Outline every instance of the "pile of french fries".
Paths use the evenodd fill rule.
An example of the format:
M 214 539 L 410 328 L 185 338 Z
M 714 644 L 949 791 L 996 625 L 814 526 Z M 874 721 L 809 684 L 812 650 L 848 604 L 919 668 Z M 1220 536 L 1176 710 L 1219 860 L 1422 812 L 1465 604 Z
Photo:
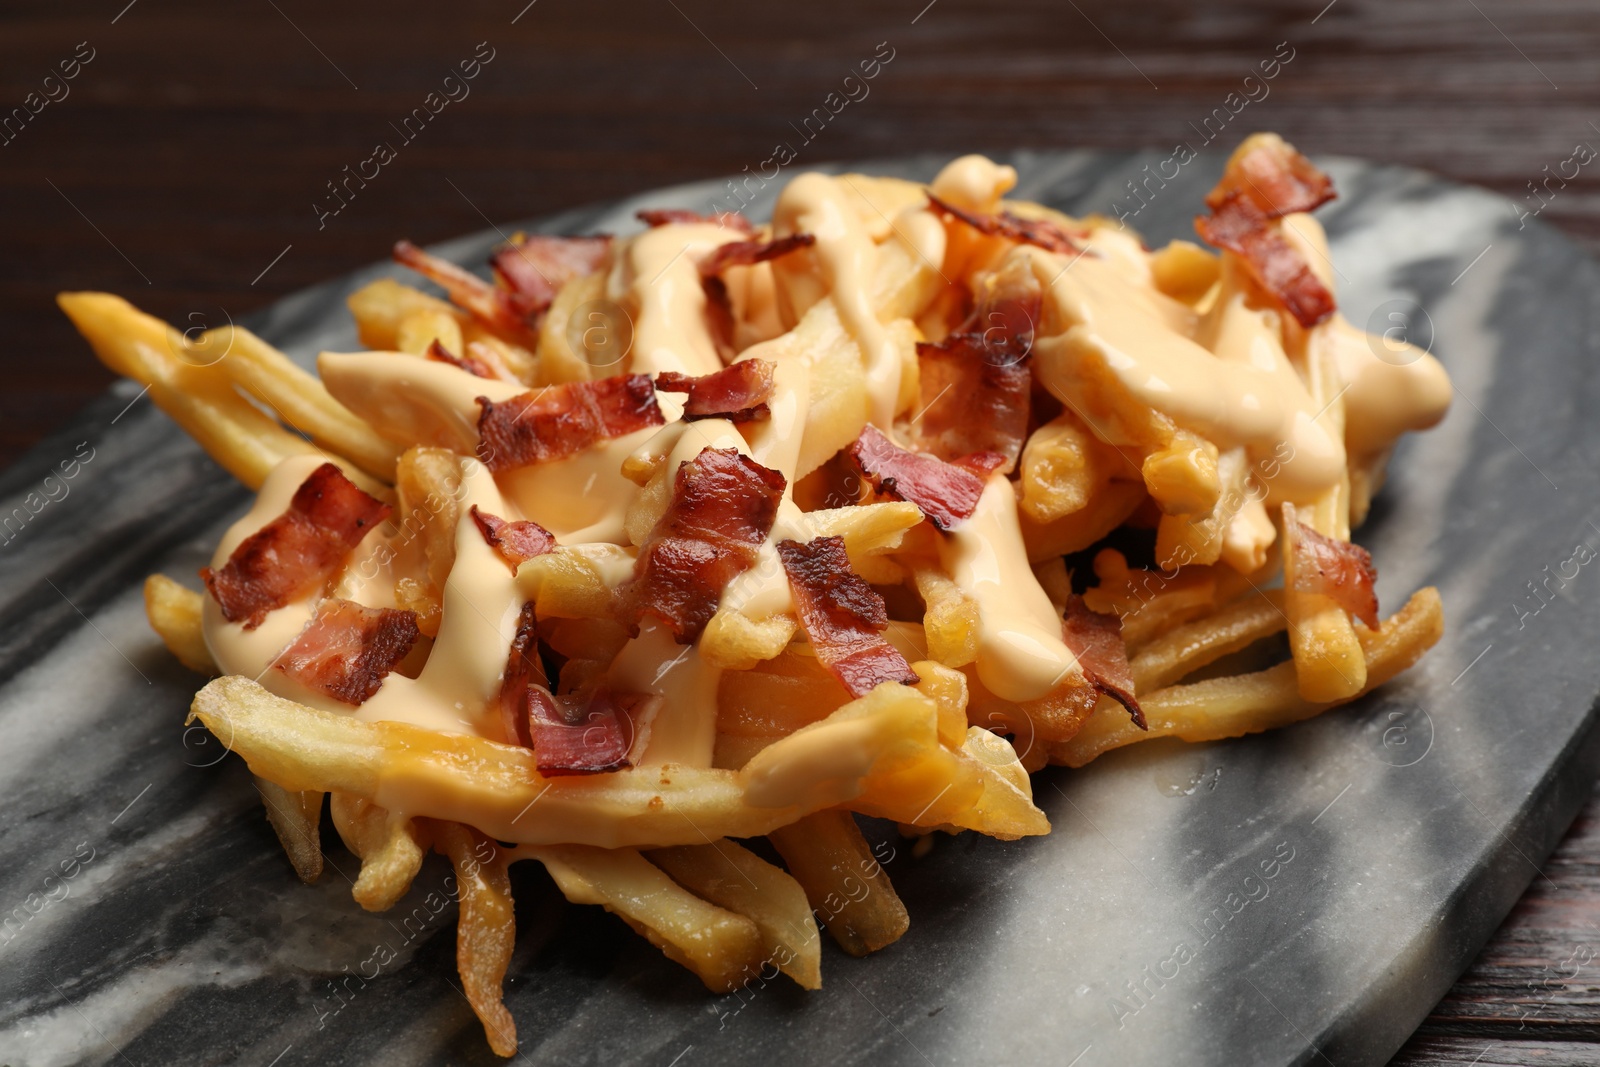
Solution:
M 382 911 L 403 898 L 431 850 L 452 863 L 459 888 L 458 958 L 464 989 L 497 1054 L 516 1052 L 516 1027 L 500 996 L 515 942 L 508 864 L 539 861 L 570 901 L 611 910 L 715 991 L 729 992 L 774 967 L 807 989 L 821 986 L 819 921 L 842 949 L 858 957 L 891 944 L 908 930 L 908 915 L 855 818 L 889 819 L 910 835 L 969 830 L 1008 840 L 1049 832 L 1028 777 L 1048 763 L 1080 767 L 1109 750 L 1163 736 L 1198 741 L 1238 736 L 1298 721 L 1366 693 L 1412 665 L 1443 632 L 1439 595 L 1426 588 L 1373 630 L 1323 598 L 1281 587 L 1271 519 L 1255 543 L 1225 536 L 1240 508 L 1256 506 L 1241 449 L 1224 449 L 1106 385 L 1100 410 L 1065 410 L 1030 431 L 1014 479 L 1024 539 L 1038 581 L 1058 607 L 1078 588 L 1093 610 L 1118 616 L 1148 730 L 1106 698 L 1089 707 L 1066 689 L 1022 704 L 997 697 L 977 677 L 978 607 L 938 560 L 937 537 L 915 505 L 803 482 L 793 492 L 819 532 L 842 536 L 856 572 L 887 595 L 890 639 L 914 667 L 917 685 L 884 684 L 855 701 L 816 660 L 791 614 L 758 619 L 722 609 L 700 637 L 700 656 L 725 670 L 717 696 L 714 766 L 637 766 L 590 776 L 542 777 L 531 750 L 485 738 L 360 719 L 294 702 L 243 676 L 216 677 L 196 695 L 192 713 L 247 763 L 296 874 L 309 883 L 321 874 L 324 798 L 339 838 L 362 862 L 352 895 L 363 908 Z M 416 564 L 396 585 L 394 602 L 417 611 L 421 633 L 435 635 L 456 549 L 458 455 L 361 419 L 282 353 L 240 326 L 186 336 L 108 293 L 68 293 L 59 302 L 105 364 L 136 382 L 225 469 L 254 490 L 287 457 L 323 455 L 408 523 Z M 889 338 L 906 355 L 900 414 L 915 397 L 915 343 L 955 329 L 976 280 L 1009 250 L 1004 240 L 952 225 L 942 262 L 928 262 L 901 231 L 925 203 L 925 185 L 850 174 L 841 178 L 879 251 L 869 299 Z M 452 352 L 487 351 L 528 387 L 606 375 L 574 349 L 568 321 L 578 308 L 612 298 L 603 271 L 567 282 L 544 317 L 536 344 L 508 337 L 450 302 L 390 279 L 371 283 L 348 300 L 364 345 L 395 360 L 420 359 L 436 342 Z M 868 409 L 863 356 L 827 295 L 778 331 L 740 320 L 736 346 L 772 339 L 810 366 L 811 392 L 799 466 L 817 470 L 859 434 Z M 522 563 L 537 579 L 541 639 L 563 659 L 564 691 L 603 673 L 628 638 L 603 568 L 577 545 Z M 218 674 L 202 623 L 202 593 L 157 574 L 144 587 L 150 624 L 173 654 L 194 672 Z M 1163 297 L 1203 313 L 1232 291 L 1230 264 L 1196 245 L 1180 241 L 1144 256 Z M 1366 504 L 1349 487 L 1375 484 L 1382 471 L 1369 465 L 1300 511 L 1317 531 L 1343 540 Z M 1336 434 L 1343 418 L 1338 373 L 1287 323 L 1284 344 Z M 636 545 L 665 510 L 668 479 L 643 477 L 626 525 Z M 1119 527 L 1154 535 L 1154 565 L 1139 568 L 1113 548 L 1089 551 Z M 1009 210 L 1087 234 L 1090 247 L 1116 226 L 1015 202 Z M 1263 669 L 1220 672 L 1286 634 L 1291 658 Z M 793 758 L 822 744 L 840 755 L 838 768 Z M 782 867 L 739 842 L 760 836 L 772 844 Z M 806 268 L 790 261 L 744 269 L 756 273 Z M 396 805 L 426 795 L 427 811 Z

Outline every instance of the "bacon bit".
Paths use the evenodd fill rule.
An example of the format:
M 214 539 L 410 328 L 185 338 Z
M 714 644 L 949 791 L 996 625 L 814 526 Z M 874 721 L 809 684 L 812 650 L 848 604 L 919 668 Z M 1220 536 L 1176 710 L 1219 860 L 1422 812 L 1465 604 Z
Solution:
M 752 235 L 756 230 L 750 220 L 738 212 L 719 212 L 707 215 L 684 209 L 646 209 L 636 212 L 636 218 L 653 228 L 671 224 L 709 224 Z
M 611 255 L 612 237 L 608 234 L 585 236 L 562 236 L 517 234 L 509 244 L 500 246 L 491 253 L 490 265 L 499 281 L 518 298 L 519 306 L 530 310 L 536 315 L 547 309 L 559 291 L 568 281 L 591 274 L 600 269 Z
M 984 490 L 984 480 L 969 470 L 943 461 L 932 455 L 907 451 L 895 445 L 875 427 L 868 423 L 858 440 L 845 451 L 861 473 L 882 493 L 917 505 L 938 529 L 947 530 L 971 516 Z
M 516 631 L 510 646 L 507 664 L 498 697 L 498 701 L 507 743 L 532 748 L 533 742 L 528 711 L 529 689 L 534 686 L 543 687 L 549 683 L 538 647 L 537 618 L 534 601 L 528 601 L 522 606 Z
M 248 631 L 258 627 L 268 613 L 316 590 L 342 567 L 347 557 L 372 527 L 390 515 L 392 508 L 361 491 L 331 462 L 318 467 L 297 489 L 286 511 L 239 544 L 221 569 L 203 568 L 199 574 L 229 622 L 242 622 Z
M 1349 614 L 1375 630 L 1379 624 L 1379 606 L 1375 588 L 1376 572 L 1370 552 L 1358 545 L 1329 537 L 1296 519 L 1294 506 L 1286 503 L 1283 507 L 1286 549 L 1292 564 L 1294 590 L 1327 596 Z
M 530 346 L 536 345 L 538 316 L 549 304 L 531 301 L 512 291 L 492 285 L 454 264 L 425 252 L 410 242 L 402 240 L 393 247 L 395 261 L 424 275 L 445 289 L 452 302 L 493 330 Z
M 1282 304 L 1301 325 L 1308 328 L 1326 319 L 1336 308 L 1334 298 L 1275 222 L 1287 214 L 1310 211 L 1335 197 L 1331 179 L 1280 138 L 1272 135 L 1257 135 L 1247 140 L 1230 160 L 1221 180 L 1205 199 L 1212 215 L 1196 217 L 1195 228 L 1204 241 L 1238 255 L 1258 284 Z
M 734 363 L 720 371 L 697 377 L 675 372 L 663 372 L 656 377 L 655 386 L 658 391 L 689 394 L 682 417 L 685 422 L 708 418 L 723 418 L 735 422 L 765 420 L 771 416 L 767 401 L 772 397 L 774 364 L 760 359 L 749 359 Z
M 632 766 L 631 754 L 637 740 L 646 733 L 660 702 L 640 694 L 613 694 L 603 686 L 588 696 L 554 696 L 543 685 L 529 685 L 525 690 L 525 720 L 539 774 L 550 777 L 604 773 Z
M 967 454 L 954 460 L 953 465 L 967 470 L 985 480 L 997 470 L 1006 469 L 1015 461 L 998 452 L 980 451 Z
M 1122 704 L 1137 727 L 1148 730 L 1147 722 L 1135 695 L 1133 677 L 1125 645 L 1121 637 L 1121 621 L 1118 616 L 1097 613 L 1089 609 L 1081 596 L 1073 595 L 1068 599 L 1063 626 L 1063 641 L 1075 655 L 1087 681 L 1101 692 Z
M 798 233 L 770 241 L 738 241 L 721 245 L 700 264 L 700 270 L 706 301 L 706 312 L 713 341 L 725 360 L 737 352 L 734 345 L 734 313 L 726 284 L 720 276 L 721 272 L 729 267 L 750 265 L 775 258 L 814 244 L 814 235 Z
M 548 386 L 536 393 L 525 393 L 499 403 L 482 396 L 476 398 L 482 409 L 478 425 L 480 440 L 475 451 L 491 471 L 497 472 L 570 456 L 596 443 L 664 423 L 649 376 L 641 374 L 626 374 L 603 379 Z
M 348 705 L 359 706 L 378 691 L 385 677 L 408 653 L 420 634 L 415 611 L 370 607 L 342 598 L 323 599 L 309 624 L 277 658 L 272 666 L 302 685 Z
M 1070 253 L 1082 251 L 1083 247 L 1076 239 L 1058 224 L 1047 219 L 1024 218 L 1009 211 L 1003 211 L 997 215 L 973 213 L 956 207 L 928 193 L 929 206 L 940 215 L 955 218 L 988 236 L 996 236 L 1022 243 L 1027 243 L 1055 253 Z
M 1022 264 L 993 276 L 965 331 L 951 334 L 938 343 L 918 343 L 921 411 L 913 423 L 919 447 L 939 458 L 969 467 L 990 462 L 975 455 L 998 455 L 996 465 L 976 472 L 985 477 L 993 469 L 1009 472 L 1017 462 L 1027 435 L 1033 378 L 1028 364 L 1042 305 L 1042 289 L 1031 271 Z
M 881 635 L 889 622 L 884 598 L 852 569 L 843 538 L 829 535 L 804 544 L 790 539 L 778 543 L 777 549 L 792 590 L 800 621 L 818 659 L 843 685 L 853 698 L 860 698 L 885 681 L 913 685 L 919 680 L 900 653 Z
M 556 546 L 555 538 L 551 533 L 536 522 L 525 520 L 509 521 L 483 511 L 476 505 L 470 507 L 470 513 L 487 543 L 515 570 L 524 561 L 552 551 Z
M 694 642 L 715 612 L 725 585 L 756 562 L 758 548 L 770 533 L 786 481 L 784 477 L 734 450 L 706 448 L 676 471 L 672 501 L 638 552 L 634 578 L 624 587 L 622 619 L 636 635 L 644 615 L 655 615 L 669 627 L 680 645 Z
M 434 361 L 446 363 L 480 378 L 493 379 L 499 377 L 485 362 L 471 355 L 458 356 L 450 352 L 436 338 L 430 345 L 425 358 Z

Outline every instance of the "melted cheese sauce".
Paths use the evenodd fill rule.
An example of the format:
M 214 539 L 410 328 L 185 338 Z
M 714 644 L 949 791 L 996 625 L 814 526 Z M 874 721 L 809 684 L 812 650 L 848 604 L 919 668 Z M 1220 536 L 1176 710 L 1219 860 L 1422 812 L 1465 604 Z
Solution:
M 632 578 L 636 553 L 625 521 L 629 511 L 705 447 L 734 448 L 789 479 L 776 523 L 754 566 L 727 586 L 719 607 L 759 620 L 794 609 L 775 545 L 783 539 L 810 540 L 817 532 L 793 499 L 794 481 L 821 461 L 806 451 L 808 430 L 837 434 L 861 423 L 843 407 L 827 426 L 809 421 L 816 407 L 839 403 L 834 365 L 811 358 L 789 332 L 814 307 L 829 300 L 858 356 L 870 421 L 892 436 L 916 397 L 915 364 L 906 362 L 904 332 L 939 294 L 945 277 L 961 278 L 994 249 L 960 223 L 947 228 L 919 203 L 888 217 L 843 179 L 805 173 L 786 186 L 774 210 L 773 233 L 813 233 L 811 249 L 727 274 L 746 358 L 770 358 L 776 366 L 771 420 L 738 426 L 716 419 L 640 431 L 558 461 L 493 475 L 474 458 L 480 395 L 503 401 L 528 390 L 519 384 L 480 379 L 456 367 L 398 353 L 323 353 L 319 366 L 330 393 L 397 443 L 445 446 L 461 456 L 461 512 L 436 643 L 416 680 L 391 673 L 373 698 L 355 710 L 305 690 L 269 666 L 312 617 L 316 596 L 274 611 L 254 632 L 223 620 L 213 599 L 205 598 L 206 643 L 224 672 L 255 677 L 279 694 L 325 709 L 500 740 L 496 701 L 520 609 L 531 590 L 483 540 L 467 509 L 540 522 L 614 588 Z M 1308 332 L 1343 380 L 1343 441 L 1330 434 L 1282 343 L 1275 313 L 1252 308 L 1225 280 L 1196 310 L 1156 290 L 1147 254 L 1134 236 L 1100 227 L 1089 238 L 1090 253 L 1069 258 L 1024 246 L 1002 256 L 1025 261 L 1046 294 L 1033 362 L 1042 385 L 1081 413 L 1112 445 L 1137 444 L 1141 427 L 1114 409 L 1129 404 L 1255 459 L 1272 456 L 1283 470 L 1271 487 L 1275 498 L 1304 500 L 1338 481 L 1350 460 L 1381 456 L 1401 433 L 1436 423 L 1449 403 L 1450 383 L 1432 356 L 1370 338 L 1338 317 Z M 940 563 L 977 605 L 979 679 L 1002 699 L 1028 702 L 1082 676 L 1061 635 L 1061 619 L 1026 560 L 1012 481 L 991 476 L 973 516 L 936 540 Z M 634 317 L 634 343 L 627 366 L 615 371 L 709 373 L 722 366 L 707 323 L 698 263 L 718 246 L 743 235 L 708 224 L 660 226 L 618 243 L 607 294 Z M 648 620 L 609 667 L 613 688 L 662 696 L 643 759 L 650 764 L 712 765 L 720 670 Z M 395 577 L 415 571 L 416 548 L 376 529 L 359 546 L 334 591 L 369 606 L 393 606 Z M 939 198 L 969 211 L 994 212 L 1017 179 L 1012 169 L 969 155 L 953 162 L 931 184 Z M 271 473 L 251 510 L 227 531 L 212 560 L 220 568 L 241 541 L 277 516 L 320 459 L 295 456 Z M 1294 215 L 1284 230 L 1321 273 L 1328 269 L 1325 239 L 1313 219 Z M 1240 512 L 1234 554 L 1251 558 L 1272 535 L 1260 506 Z M 776 778 L 763 786 L 774 805 L 794 801 Z M 669 421 L 682 413 L 679 398 L 659 397 Z M 383 800 L 398 810 L 413 809 L 402 789 Z M 815 752 L 814 760 L 846 759 L 848 752 Z

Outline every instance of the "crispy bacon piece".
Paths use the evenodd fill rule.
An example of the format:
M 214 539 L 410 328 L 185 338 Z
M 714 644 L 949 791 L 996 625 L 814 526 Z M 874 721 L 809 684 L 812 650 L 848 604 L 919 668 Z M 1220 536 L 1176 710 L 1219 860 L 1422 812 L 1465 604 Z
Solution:
M 410 242 L 402 240 L 394 245 L 393 254 L 395 261 L 422 274 L 445 289 L 451 301 L 494 331 L 529 345 L 535 344 L 538 315 L 548 303 L 540 304 L 528 301 L 510 290 L 496 286 L 454 264 L 425 252 Z
M 498 699 L 506 742 L 533 748 L 531 722 L 528 710 L 530 688 L 547 686 L 548 678 L 539 652 L 536 607 L 534 601 L 528 601 L 522 607 L 510 649 Z
M 536 522 L 525 520 L 509 521 L 481 510 L 476 504 L 469 511 L 487 543 L 515 570 L 524 561 L 552 551 L 556 546 L 555 538 L 551 533 Z
M 490 265 L 499 281 L 518 298 L 520 307 L 530 310 L 536 315 L 547 309 L 563 285 L 572 279 L 589 275 L 600 269 L 611 255 L 612 237 L 608 234 L 585 236 L 563 236 L 517 234 L 511 242 L 495 249 L 490 255 Z
M 758 548 L 770 533 L 786 481 L 784 476 L 731 449 L 706 449 L 676 471 L 673 499 L 639 551 L 633 578 L 624 589 L 622 616 L 636 634 L 644 615 L 656 615 L 670 628 L 679 644 L 693 643 L 715 612 L 725 585 L 756 562 Z
M 907 451 L 898 447 L 869 423 L 858 439 L 845 451 L 861 472 L 881 493 L 916 504 L 938 529 L 947 530 L 971 516 L 984 490 L 985 481 L 968 469 L 945 462 L 932 455 Z
M 1205 242 L 1237 254 L 1257 283 L 1282 304 L 1301 325 L 1308 328 L 1326 319 L 1336 308 L 1334 298 L 1294 246 L 1289 243 L 1276 221 L 1286 214 L 1311 211 L 1336 196 L 1330 179 L 1287 143 L 1272 135 L 1257 135 L 1247 140 L 1230 160 L 1221 180 L 1205 199 L 1212 214 L 1196 218 L 1196 230 Z
M 708 215 L 684 209 L 647 209 L 636 212 L 636 218 L 653 228 L 669 224 L 709 224 L 738 231 L 745 234 L 754 234 L 755 228 L 748 218 L 738 212 L 718 212 Z
M 1121 620 L 1117 615 L 1100 614 L 1090 610 L 1081 596 L 1073 595 L 1068 600 L 1063 626 L 1063 641 L 1075 655 L 1087 681 L 1101 692 L 1122 704 L 1129 713 L 1133 723 L 1141 729 L 1148 729 L 1147 722 L 1135 695 L 1133 677 L 1124 642 L 1120 636 Z
M 860 698 L 885 681 L 915 684 L 919 680 L 900 653 L 882 635 L 889 622 L 884 598 L 852 570 L 842 537 L 828 536 L 803 543 L 792 540 L 782 541 L 776 546 L 792 590 L 799 618 L 818 659 L 844 686 L 853 698 Z
M 737 241 L 721 245 L 700 264 L 700 270 L 706 301 L 706 312 L 713 340 L 725 360 L 734 354 L 734 317 L 731 300 L 725 283 L 720 276 L 722 271 L 732 266 L 746 266 L 775 258 L 814 244 L 814 235 L 798 233 L 768 241 Z
M 970 323 L 938 343 L 918 343 L 920 410 L 912 425 L 919 447 L 941 459 L 970 467 L 991 462 L 978 456 L 997 454 L 998 463 L 991 468 L 1008 472 L 1015 466 L 1027 436 L 1033 380 L 1028 364 L 1042 304 L 1041 286 L 1024 263 L 991 276 Z
M 549 777 L 603 773 L 626 768 L 632 764 L 632 753 L 637 744 L 647 737 L 650 723 L 661 702 L 641 694 L 613 694 L 603 686 L 587 696 L 555 696 L 542 685 L 535 684 L 525 687 L 525 723 L 539 774 Z
M 1335 601 L 1342 609 L 1372 628 L 1379 625 L 1378 601 L 1375 588 L 1376 573 L 1370 552 L 1358 545 L 1328 537 L 1296 519 L 1293 505 L 1284 504 L 1285 550 L 1289 557 L 1293 574 L 1292 588 L 1298 591 L 1324 595 Z
M 342 567 L 347 556 L 375 525 L 390 515 L 392 508 L 361 491 L 331 462 L 318 467 L 297 489 L 286 511 L 239 544 L 220 571 L 205 567 L 199 573 L 229 622 L 242 622 L 246 630 L 258 627 L 268 613 L 316 590 Z
M 295 640 L 279 654 L 272 666 L 302 685 L 348 705 L 359 706 L 377 692 L 387 674 L 406 656 L 420 634 L 415 611 L 371 607 L 337 597 L 321 601 L 313 618 Z
M 767 401 L 772 397 L 774 364 L 760 359 L 748 359 L 734 363 L 717 372 L 697 377 L 675 372 L 663 372 L 656 377 L 655 386 L 658 391 L 689 394 L 682 417 L 685 422 L 708 418 L 721 418 L 736 422 L 764 420 L 771 416 Z
M 426 355 L 427 359 L 452 365 L 477 377 L 490 379 L 498 377 L 491 367 L 483 361 L 470 354 L 459 356 L 451 352 L 436 339 L 431 343 Z
M 1056 253 L 1075 253 L 1081 251 L 1083 246 L 1061 226 L 1051 220 L 1023 218 L 1009 211 L 1003 211 L 997 215 L 974 213 L 954 206 L 928 192 L 929 205 L 940 215 L 955 218 L 989 236 L 998 236 L 1017 242 L 1030 244 Z
M 554 385 L 499 402 L 478 396 L 480 406 L 478 456 L 493 471 L 500 471 L 561 458 L 580 452 L 593 444 L 664 423 L 649 376 L 641 374 L 626 374 L 598 380 Z

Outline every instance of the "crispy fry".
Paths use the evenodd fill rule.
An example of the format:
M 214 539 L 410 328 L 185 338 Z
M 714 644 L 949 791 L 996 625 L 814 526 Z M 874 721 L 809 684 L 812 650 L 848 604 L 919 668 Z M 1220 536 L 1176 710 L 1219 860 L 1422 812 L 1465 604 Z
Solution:
M 724 839 L 704 844 L 652 850 L 645 856 L 684 888 L 712 904 L 753 920 L 763 939 L 763 967 L 772 965 L 807 989 L 820 989 L 820 936 L 803 888 L 787 873 L 734 842 Z
M 144 598 L 147 617 L 151 626 L 169 650 L 183 665 L 196 672 L 211 675 L 219 672 L 204 638 L 201 615 L 204 596 L 159 573 L 147 577 L 144 586 Z
M 929 657 L 951 667 L 962 667 L 975 661 L 978 648 L 979 618 L 977 602 L 963 591 L 960 586 L 940 569 L 932 566 L 913 566 L 912 572 L 918 592 L 922 597 L 926 608 L 923 624 Z
M 386 911 L 405 895 L 420 870 L 429 842 L 424 828 L 408 817 L 397 815 L 361 798 L 335 792 L 330 795 L 330 812 L 334 825 L 346 847 L 362 860 L 361 870 L 352 889 L 352 896 L 366 911 Z
M 323 866 L 319 829 L 323 793 L 314 790 L 291 791 L 259 776 L 255 780 L 257 791 L 261 795 L 268 819 L 298 876 L 308 885 L 319 879 Z
M 1137 692 L 1142 693 L 1175 684 L 1194 671 L 1225 656 L 1243 649 L 1260 639 L 1282 631 L 1288 623 L 1282 608 L 1283 597 L 1281 589 L 1263 591 L 1217 611 L 1213 615 L 1172 629 L 1146 644 L 1131 661 Z
M 804 891 L 815 914 L 840 947 L 853 956 L 862 957 L 897 941 L 909 929 L 909 915 L 852 816 L 844 811 L 821 811 L 767 835 Z
M 508 1058 L 517 1052 L 516 1023 L 503 1003 L 502 983 L 515 945 L 515 920 L 507 867 L 512 856 L 472 828 L 452 823 L 440 823 L 431 828 L 435 848 L 449 858 L 455 870 L 459 902 L 457 962 L 465 996 L 482 1023 L 490 1046 L 497 1054 Z
M 1263 731 L 1313 717 L 1337 703 L 1306 701 L 1299 693 L 1295 663 L 1285 662 L 1262 672 L 1163 688 L 1140 698 L 1149 726 L 1148 732 L 1134 728 L 1116 705 L 1103 703 L 1076 737 L 1051 749 L 1052 761 L 1077 768 L 1107 751 L 1151 738 L 1173 736 L 1189 741 L 1209 741 Z M 1442 605 L 1436 590 L 1426 586 L 1376 631 L 1358 630 L 1365 658 L 1366 684 L 1357 696 L 1370 691 L 1414 664 L 1443 634 Z

